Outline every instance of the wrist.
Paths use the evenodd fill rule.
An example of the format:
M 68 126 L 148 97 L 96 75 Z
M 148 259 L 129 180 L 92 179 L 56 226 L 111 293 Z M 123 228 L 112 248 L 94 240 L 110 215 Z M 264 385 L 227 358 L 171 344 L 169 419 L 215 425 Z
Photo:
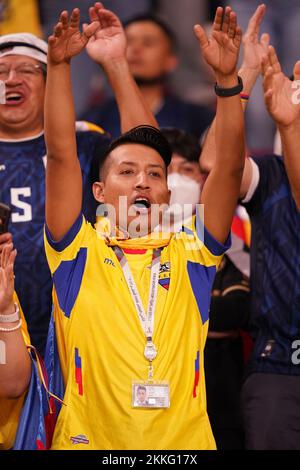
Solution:
M 0 307 L 0 315 L 10 315 L 14 313 L 15 311 L 15 306 L 13 300 L 6 305 L 2 307 Z
M 125 56 L 120 56 L 122 57 L 114 58 L 108 58 L 108 60 L 101 63 L 99 61 L 99 63 L 107 74 L 110 73 L 120 73 L 120 72 L 124 73 L 129 72 L 129 66 L 127 60 Z
M 234 87 L 238 85 L 238 75 L 237 71 L 233 73 L 228 75 L 224 75 L 219 73 L 216 73 L 216 79 L 217 85 L 223 88 L 230 88 Z
M 260 69 L 257 70 L 248 68 L 247 67 L 242 65 L 241 69 L 239 71 L 238 75 L 242 78 L 244 85 L 243 93 L 250 95 L 253 88 L 260 74 Z

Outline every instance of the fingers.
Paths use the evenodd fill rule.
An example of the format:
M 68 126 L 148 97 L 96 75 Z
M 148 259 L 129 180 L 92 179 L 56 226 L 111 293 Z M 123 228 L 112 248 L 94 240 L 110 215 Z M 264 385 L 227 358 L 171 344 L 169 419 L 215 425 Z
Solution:
M 268 94 L 269 91 L 272 90 L 274 72 L 274 69 L 270 66 L 268 66 L 264 75 L 263 86 L 263 88 L 265 92 L 265 94 Z
M 268 52 L 268 48 L 270 44 L 270 35 L 267 33 L 263 33 L 260 39 L 260 43 L 266 55 Z
M 255 12 L 251 18 L 248 24 L 248 29 L 247 27 L 246 35 L 258 37 L 261 24 L 263 20 L 266 10 L 266 5 L 262 4 L 257 7 L 257 8 Z
M 293 74 L 294 76 L 294 80 L 297 81 L 295 80 L 300 80 L 300 61 L 298 61 L 295 65 Z
M 226 34 L 228 33 L 230 27 L 231 17 L 231 11 L 232 11 L 230 7 L 226 7 L 223 19 L 222 27 L 222 31 Z
M 103 9 L 99 10 L 98 11 L 98 15 L 101 21 L 101 24 L 103 28 L 106 27 L 115 26 L 122 27 L 121 23 L 119 19 L 114 13 L 109 10 Z
M 242 33 L 242 29 L 238 26 L 237 26 L 234 39 L 233 38 L 234 45 L 238 48 L 240 48 L 242 41 L 243 34 Z
M 2 246 L 6 243 L 8 243 L 12 241 L 12 234 L 8 232 L 7 233 L 1 234 L 0 237 L 0 253 L 2 249 Z
M 80 23 L 80 10 L 78 8 L 74 8 L 76 9 L 73 9 L 70 20 L 70 24 L 71 28 L 75 29 L 79 29 Z
M 231 11 L 229 17 L 228 34 L 229 38 L 234 39 L 234 38 L 236 34 L 237 26 L 237 17 L 235 13 Z
M 264 54 L 266 55 L 263 55 L 261 63 L 262 74 L 265 75 L 268 68 L 269 66 L 270 68 L 270 62 L 268 54 Z
M 207 36 L 204 30 L 200 24 L 194 26 L 194 32 L 199 42 L 201 49 L 204 50 L 208 45 L 209 44 Z
M 83 31 L 83 36 L 85 36 L 87 40 L 86 42 L 95 34 L 98 29 L 99 29 L 100 25 L 99 21 L 93 21 L 91 24 L 87 25 L 84 26 Z
M 274 70 L 275 73 L 280 73 L 281 71 L 281 66 L 278 59 L 275 49 L 273 46 L 269 46 L 268 51 L 269 60 L 270 64 Z
M 222 7 L 218 7 L 216 11 L 216 13 L 213 25 L 213 31 L 221 31 L 222 27 L 223 17 L 223 9 Z
M 1 260 L 0 265 L 4 270 L 7 266 L 10 255 L 13 250 L 13 244 L 14 243 L 10 242 L 4 245 L 1 255 Z

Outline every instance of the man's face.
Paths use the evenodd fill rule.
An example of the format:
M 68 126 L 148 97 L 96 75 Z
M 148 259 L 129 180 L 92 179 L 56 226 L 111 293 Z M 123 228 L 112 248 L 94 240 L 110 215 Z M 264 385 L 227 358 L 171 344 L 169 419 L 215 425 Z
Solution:
M 154 214 L 158 206 L 169 204 L 170 194 L 167 184 L 165 163 L 159 154 L 152 148 L 138 144 L 124 144 L 113 150 L 104 165 L 102 182 L 94 184 L 94 195 L 97 201 L 114 206 L 116 213 L 116 225 L 122 229 L 128 230 L 132 237 L 132 231 L 129 230 L 129 225 L 134 226 L 133 221 L 140 221 L 141 235 L 151 232 L 156 226 Z M 126 197 L 124 206 L 120 207 L 120 197 Z M 127 225 L 125 222 L 127 218 Z
M 182 175 L 186 176 L 192 179 L 196 182 L 200 184 L 204 183 L 204 176 L 201 171 L 198 162 L 192 162 L 181 156 L 175 153 L 172 157 L 171 163 L 168 168 L 168 174 L 174 173 L 178 173 Z
M 136 79 L 150 80 L 159 78 L 173 71 L 176 66 L 177 60 L 171 49 L 171 45 L 169 40 L 166 35 L 158 25 L 150 21 L 144 21 L 142 22 L 136 22 L 131 24 L 126 27 L 126 34 L 128 43 L 127 52 L 127 57 L 131 72 Z
M 138 401 L 141 403 L 144 403 L 146 400 L 146 391 L 143 389 L 138 389 L 137 394 Z
M 15 130 L 21 131 L 38 132 L 43 129 L 43 115 L 45 86 L 45 80 L 41 69 L 37 68 L 35 73 L 19 73 L 14 69 L 22 70 L 22 65 L 28 64 L 35 65 L 41 65 L 38 61 L 32 58 L 26 56 L 10 55 L 0 59 L 0 72 L 3 67 L 10 69 L 9 76 L 3 80 L 6 87 L 6 104 L 0 105 L 0 127 L 7 132 Z

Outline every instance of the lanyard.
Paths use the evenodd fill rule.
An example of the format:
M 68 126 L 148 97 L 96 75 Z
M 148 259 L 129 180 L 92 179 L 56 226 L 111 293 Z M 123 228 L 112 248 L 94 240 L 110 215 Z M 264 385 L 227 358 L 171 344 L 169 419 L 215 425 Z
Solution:
M 138 315 L 141 325 L 146 337 L 147 343 L 144 352 L 144 356 L 150 363 L 150 376 L 152 369 L 152 362 L 157 356 L 157 350 L 153 342 L 155 309 L 156 307 L 159 279 L 161 253 L 161 249 L 154 250 L 152 259 L 151 272 L 150 288 L 147 314 L 145 311 L 135 282 L 133 277 L 127 260 L 122 249 L 118 247 L 113 248 L 122 268 L 123 272 L 125 278 Z

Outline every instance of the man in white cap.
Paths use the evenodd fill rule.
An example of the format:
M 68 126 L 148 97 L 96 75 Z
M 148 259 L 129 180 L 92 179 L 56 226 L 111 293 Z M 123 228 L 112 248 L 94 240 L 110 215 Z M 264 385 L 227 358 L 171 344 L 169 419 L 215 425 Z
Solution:
M 47 43 L 31 34 L 19 33 L 0 37 L 0 82 L 2 82 L 2 104 L 0 104 L 0 201 L 11 206 L 12 212 L 10 228 L 18 254 L 15 265 L 15 286 L 27 320 L 32 343 L 42 353 L 44 352 L 47 332 L 52 305 L 52 282 L 43 247 L 43 233 L 45 205 L 45 178 L 46 152 L 43 127 L 44 96 L 47 67 Z M 105 69 L 118 100 L 124 131 L 141 123 L 156 125 L 156 123 L 141 101 L 134 81 L 130 76 L 125 56 L 126 40 L 120 22 L 111 37 L 107 49 L 101 44 L 102 53 L 110 54 L 112 59 Z M 89 221 L 94 222 L 96 211 L 96 203 L 92 195 L 91 182 L 94 164 L 98 170 L 98 160 L 108 145 L 109 139 L 102 129 L 86 122 L 76 122 L 78 156 L 83 174 L 83 212 Z M 93 57 L 94 61 L 101 66 L 101 58 Z M 91 15 L 99 3 L 90 9 Z M 94 41 L 99 40 L 96 33 Z

